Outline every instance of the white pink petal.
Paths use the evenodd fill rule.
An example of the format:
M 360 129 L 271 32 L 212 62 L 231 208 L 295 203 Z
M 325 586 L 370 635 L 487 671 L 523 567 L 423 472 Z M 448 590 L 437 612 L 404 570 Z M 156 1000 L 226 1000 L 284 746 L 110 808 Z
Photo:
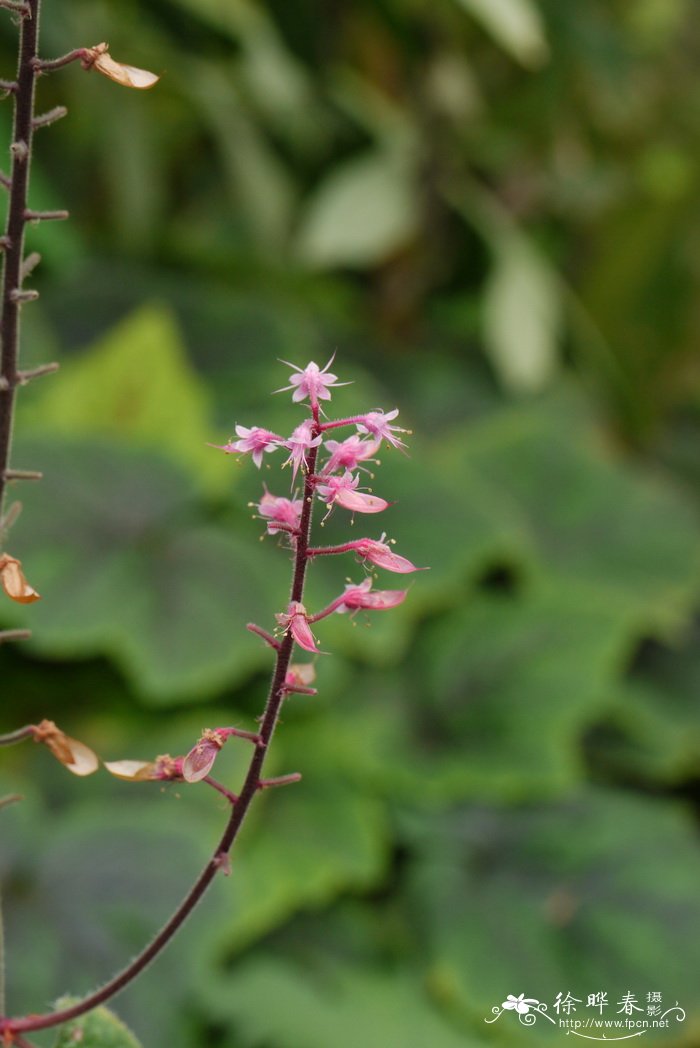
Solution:
M 273 495 L 266 490 L 257 506 L 259 514 L 268 521 L 267 530 L 268 534 L 277 534 L 281 529 L 277 525 L 298 529 L 303 507 L 303 500 L 299 499 L 291 500 L 287 498 Z
M 365 433 L 377 440 L 383 440 L 395 447 L 406 448 L 405 442 L 393 434 L 400 433 L 406 433 L 410 431 L 390 424 L 398 415 L 398 408 L 392 411 L 387 413 L 379 410 L 370 412 L 358 418 L 357 427 L 359 433 Z
M 369 494 L 347 489 L 340 489 L 336 494 L 334 501 L 340 506 L 353 512 L 359 512 L 369 514 L 378 513 L 388 508 L 389 504 L 386 500 Z
M 297 644 L 306 650 L 317 654 L 321 652 L 317 645 L 309 624 L 307 614 L 303 604 L 294 601 L 289 604 L 287 612 L 276 615 L 278 623 L 285 629 L 289 631 Z
M 302 369 L 286 361 L 281 361 L 293 368 L 295 373 L 290 376 L 290 385 L 276 392 L 280 392 L 293 389 L 293 402 L 300 402 L 308 397 L 312 407 L 316 409 L 319 400 L 329 400 L 331 396 L 329 389 L 336 385 L 342 385 L 346 383 L 338 383 L 337 376 L 327 371 L 334 358 L 334 354 L 322 370 L 313 360 L 306 367 Z
M 322 440 L 322 434 L 314 435 L 314 422 L 308 418 L 295 428 L 289 440 L 284 441 L 284 445 L 290 452 L 289 458 L 285 461 L 284 465 L 293 465 L 293 480 L 299 468 L 306 472 L 307 466 L 307 455 L 311 448 L 318 446 Z
M 406 597 L 407 591 L 403 590 L 397 590 L 371 591 L 372 579 L 366 579 L 360 584 L 347 586 L 341 602 L 335 610 L 342 612 L 349 610 L 355 610 L 363 608 L 375 610 L 387 610 L 401 604 Z
M 349 544 L 356 550 L 358 554 L 377 566 L 396 573 L 409 573 L 419 570 L 415 565 L 406 558 L 395 553 L 388 544 L 382 542 L 364 538 Z
M 353 434 L 341 442 L 327 439 L 325 446 L 331 454 L 323 469 L 324 474 L 330 474 L 340 469 L 354 470 L 360 462 L 370 459 L 378 450 L 381 444 L 381 440 L 364 440 L 357 434 Z
M 324 477 L 323 483 L 317 486 L 317 492 L 329 507 L 336 503 L 353 512 L 370 513 L 380 512 L 388 507 L 389 503 L 378 497 L 356 491 L 360 478 L 346 471 L 340 476 L 334 476 Z
M 226 445 L 210 445 L 228 453 L 251 453 L 254 464 L 260 469 L 262 462 L 263 453 L 272 451 L 284 443 L 283 438 L 261 427 L 246 427 L 237 424 L 235 428 L 239 439 L 235 441 L 231 440 Z

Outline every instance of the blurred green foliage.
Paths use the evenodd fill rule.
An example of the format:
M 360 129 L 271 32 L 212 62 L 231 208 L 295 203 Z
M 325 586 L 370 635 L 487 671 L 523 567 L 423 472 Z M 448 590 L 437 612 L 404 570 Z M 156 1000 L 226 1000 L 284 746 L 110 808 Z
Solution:
M 693 1045 L 700 1036 L 697 972 L 700 635 L 697 246 L 698 29 L 691 0 L 565 3 L 560 0 L 361 0 L 355 4 L 237 0 L 45 0 L 43 31 L 47 56 L 108 38 L 114 57 L 163 73 L 157 89 L 139 96 L 72 66 L 41 82 L 41 109 L 67 103 L 70 118 L 38 136 L 32 206 L 71 208 L 71 223 L 31 230 L 41 301 L 23 311 L 25 365 L 60 358 L 62 370 L 22 391 L 14 466 L 44 470 L 43 483 L 17 490 L 25 508 L 10 543 L 44 600 L 26 609 L 0 604 L 2 625 L 32 625 L 32 642 L 0 650 L 3 731 L 47 715 L 109 759 L 186 752 L 205 724 L 252 724 L 264 698 L 270 654 L 243 627 L 250 618 L 269 628 L 286 600 L 290 558 L 249 517 L 262 480 L 283 495 L 274 467 L 259 475 L 205 445 L 225 442 L 236 422 L 289 432 L 299 417 L 286 396 L 270 397 L 287 376 L 277 359 L 324 362 L 337 349 L 336 372 L 355 383 L 336 394 L 334 412 L 398 406 L 414 434 L 409 458 L 387 450 L 374 487 L 395 504 L 382 521 L 404 554 L 425 567 L 401 609 L 354 625 L 341 615 L 323 623 L 318 697 L 290 699 L 270 757 L 270 774 L 301 770 L 302 785 L 260 797 L 232 864 L 172 947 L 115 1005 L 147 1048 L 437 1048 L 550 1041 L 550 1029 L 527 1030 L 511 1015 L 483 1024 L 510 992 L 540 998 L 657 991 L 686 1008 L 688 1021 L 656 1043 Z M 71 779 L 45 753 L 29 747 L 3 752 L 0 794 L 22 792 L 25 800 L 0 812 L 0 866 L 6 915 L 8 1006 L 13 1015 L 89 989 L 124 963 L 167 917 L 212 849 L 226 816 L 221 803 L 196 789 Z M 314 563 L 307 602 L 315 608 L 336 594 L 351 562 Z M 246 759 L 244 744 L 221 755 L 222 777 L 236 788 Z M 9 14 L 0 28 L 0 57 L 9 76 L 15 37 Z M 329 543 L 348 534 L 339 510 L 324 529 Z M 8 104 L 0 110 L 0 134 L 9 142 Z
M 69 1048 L 78 1042 L 86 1048 L 140 1048 L 139 1044 L 124 1025 L 106 1008 L 102 1006 L 83 1018 L 67 1024 L 60 1031 L 55 1048 Z M 57 1003 L 57 1007 L 67 1007 L 76 1002 L 76 998 L 62 998 Z

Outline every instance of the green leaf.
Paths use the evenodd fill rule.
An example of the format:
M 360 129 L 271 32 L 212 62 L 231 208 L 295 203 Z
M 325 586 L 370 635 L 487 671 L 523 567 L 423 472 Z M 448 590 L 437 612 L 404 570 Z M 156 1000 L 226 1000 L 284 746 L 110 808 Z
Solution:
M 374 484 L 373 491 L 397 505 L 383 515 L 382 525 L 397 542 L 396 551 L 406 556 L 418 566 L 430 569 L 416 576 L 401 577 L 382 574 L 382 587 L 397 588 L 410 579 L 411 594 L 404 607 L 411 608 L 416 597 L 422 608 L 440 608 L 463 597 L 465 581 L 500 559 L 521 563 L 530 557 L 531 538 L 524 521 L 512 509 L 507 487 L 494 484 L 489 476 L 471 467 L 465 452 L 480 433 L 480 425 L 465 430 L 460 425 L 458 430 L 442 434 L 431 441 L 419 437 L 411 438 L 410 456 L 388 451 L 382 455 L 381 481 Z
M 287 565 L 261 552 L 254 541 L 239 539 L 230 529 L 199 522 L 192 503 L 193 491 L 187 477 L 172 465 L 151 455 L 96 440 L 89 444 L 54 439 L 50 445 L 38 442 L 18 444 L 17 453 L 45 468 L 45 480 L 27 491 L 23 521 L 12 549 L 36 572 L 42 602 L 23 609 L 4 600 L 0 612 L 7 622 L 32 622 L 35 649 L 45 654 L 79 656 L 105 652 L 116 659 L 143 695 L 162 703 L 218 692 L 228 681 L 241 680 L 268 661 L 262 644 L 245 630 L 246 621 L 270 621 L 286 585 L 275 574 Z
M 304 970 L 277 957 L 264 956 L 246 963 L 211 985 L 207 997 L 212 1014 L 220 1019 L 233 1020 L 242 1045 L 252 1048 L 269 1044 L 279 1048 L 355 1048 L 360 1045 L 411 1048 L 475 1048 L 482 1041 L 456 1032 L 431 1005 L 419 978 L 409 970 L 386 971 L 361 969 L 316 958 L 317 964 Z
M 700 758 L 700 711 L 697 700 L 700 683 L 700 653 L 696 635 L 693 629 L 678 650 L 659 646 L 645 660 L 644 673 L 640 669 L 629 679 L 622 682 L 616 691 L 614 707 L 595 740 L 597 759 L 626 779 L 645 782 L 656 780 L 666 783 L 677 784 L 695 779 Z
M 302 783 L 270 791 L 270 795 L 256 805 L 251 817 L 256 829 L 253 835 L 244 837 L 237 847 L 233 862 L 230 915 L 220 926 L 217 938 L 221 953 L 237 952 L 286 921 L 299 910 L 324 907 L 345 890 L 365 890 L 376 885 L 385 873 L 389 855 L 386 823 L 381 805 L 376 799 L 331 775 L 314 774 L 313 759 L 308 755 L 296 766 L 278 770 L 302 770 Z M 279 748 L 274 759 L 280 762 Z
M 82 1017 L 63 1025 L 53 1048 L 73 1048 L 77 1043 L 83 1048 L 140 1048 L 140 1043 L 122 1021 L 109 1009 L 102 1006 Z M 77 1002 L 76 998 L 65 997 L 56 1002 L 56 1009 L 66 1008 Z
M 307 206 L 298 240 L 298 251 L 302 260 L 319 267 L 347 266 L 361 268 L 378 264 L 407 243 L 415 233 L 417 224 L 417 201 L 411 161 L 404 153 L 375 152 L 345 162 L 334 169 L 317 189 Z
M 477 595 L 424 642 L 431 653 L 427 676 L 434 714 L 447 737 L 459 740 L 459 748 L 442 755 L 438 777 L 458 779 L 483 795 L 518 798 L 533 792 L 563 790 L 580 782 L 583 772 L 578 752 L 582 731 L 596 719 L 636 642 L 635 624 L 602 596 L 594 601 L 590 592 L 571 587 L 530 590 L 511 596 Z
M 80 998 L 123 968 L 147 943 L 176 908 L 206 862 L 225 823 L 226 815 L 210 791 L 180 789 L 164 795 L 157 785 L 109 782 L 96 785 L 104 791 L 99 800 L 73 804 L 68 812 L 36 824 L 30 865 L 27 855 L 19 856 L 7 879 L 8 954 L 13 958 L 7 985 L 18 1013 L 34 1012 L 68 985 Z M 173 1005 L 187 995 L 195 971 L 201 962 L 204 946 L 223 915 L 230 886 L 222 877 L 211 887 L 196 914 L 158 960 L 158 967 L 131 985 L 120 1006 L 120 1013 L 146 1044 L 181 1044 L 182 1011 Z M 42 840 L 39 855 L 36 840 Z
M 213 438 L 209 421 L 209 400 L 206 388 L 189 363 L 176 322 L 168 308 L 152 304 L 143 307 L 122 321 L 96 344 L 79 357 L 68 360 L 57 375 L 32 387 L 20 401 L 19 427 L 62 435 L 114 435 L 138 446 L 152 447 L 187 468 L 203 487 L 216 490 L 231 482 L 233 471 L 227 457 L 206 445 Z
M 558 346 L 562 320 L 560 290 L 554 273 L 523 235 L 508 233 L 499 237 L 492 270 L 486 285 L 483 306 L 484 335 L 489 356 L 498 375 L 507 388 L 517 393 L 533 393 L 545 387 L 554 375 L 558 362 Z
M 533 409 L 503 411 L 463 433 L 462 438 L 445 444 L 443 466 L 459 484 L 459 477 L 476 475 L 481 489 L 492 492 L 491 504 L 526 536 L 531 550 L 530 570 L 565 587 L 573 583 L 591 590 L 591 600 L 609 599 L 624 616 L 629 609 L 636 614 L 640 630 L 651 632 L 675 631 L 684 624 L 699 590 L 700 572 L 694 513 L 679 492 L 661 478 L 645 475 L 618 459 L 605 447 L 599 434 L 581 418 L 580 406 L 574 398 L 564 397 Z
M 630 989 L 641 994 L 653 987 L 700 1019 L 695 961 L 700 904 L 697 892 L 700 862 L 695 829 L 684 807 L 654 799 L 590 790 L 557 805 L 505 808 L 477 805 L 426 817 L 406 814 L 404 827 L 415 853 L 409 873 L 409 917 L 427 961 L 443 988 L 445 1003 L 482 1021 L 511 993 L 521 993 L 548 1003 L 550 1013 L 558 991 L 584 1000 L 594 988 L 607 991 L 612 1003 Z M 510 1020 L 505 1012 L 500 1027 Z
M 500 45 L 514 58 L 527 68 L 537 68 L 548 59 L 549 49 L 545 34 L 545 28 L 537 4 L 532 0 L 457 0 L 474 17 L 475 17 Z

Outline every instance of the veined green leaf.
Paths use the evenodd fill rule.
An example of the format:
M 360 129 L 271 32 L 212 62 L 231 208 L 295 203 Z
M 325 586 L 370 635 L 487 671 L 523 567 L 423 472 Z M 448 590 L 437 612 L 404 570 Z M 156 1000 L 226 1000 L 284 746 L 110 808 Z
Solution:
M 410 1048 L 476 1048 L 485 1042 L 451 1027 L 431 1004 L 424 986 L 412 970 L 377 971 L 330 963 L 319 956 L 316 966 L 306 971 L 269 955 L 245 963 L 230 976 L 216 981 L 207 995 L 213 1015 L 234 1020 L 245 1048 L 266 1044 L 281 1048 L 355 1048 L 361 1045 Z M 273 999 L 276 1007 L 268 1006 Z
M 269 557 L 253 542 L 238 537 L 233 530 L 202 522 L 196 511 L 192 481 L 171 463 L 143 451 L 96 439 L 89 443 L 54 439 L 50 442 L 18 442 L 17 452 L 45 468 L 44 480 L 27 491 L 22 529 L 13 548 L 38 570 L 42 596 L 32 620 L 35 647 L 45 653 L 77 657 L 98 653 L 110 653 L 131 677 L 139 691 L 157 701 L 173 702 L 198 694 L 202 699 L 241 674 L 241 679 L 267 661 L 261 643 L 244 629 L 248 620 L 270 621 L 285 583 L 277 587 L 278 572 L 287 570 L 282 558 Z M 25 622 L 20 606 L 4 600 L 0 613 L 8 622 Z
M 122 1021 L 107 1007 L 102 1006 L 82 1017 L 66 1024 L 61 1029 L 54 1048 L 73 1048 L 78 1044 L 83 1048 L 141 1048 L 140 1043 Z M 76 1002 L 76 998 L 61 998 L 56 1005 L 57 1009 L 68 1007 Z
M 208 392 L 189 363 L 175 319 L 165 306 L 150 303 L 125 319 L 83 354 L 68 360 L 51 380 L 35 385 L 20 401 L 19 425 L 38 432 L 65 435 L 112 435 L 138 446 L 152 447 L 186 467 L 203 487 L 217 490 L 232 480 L 231 462 L 206 444 L 211 440 Z

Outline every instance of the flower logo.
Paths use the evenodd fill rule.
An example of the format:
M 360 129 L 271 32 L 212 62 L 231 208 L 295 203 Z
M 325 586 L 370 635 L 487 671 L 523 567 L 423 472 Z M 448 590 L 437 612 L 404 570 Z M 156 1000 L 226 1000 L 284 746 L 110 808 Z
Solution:
M 514 1010 L 519 1014 L 527 1014 L 531 1006 L 540 1004 L 536 999 L 525 998 L 525 994 L 521 994 L 517 997 L 509 994 L 506 1001 L 502 1003 L 503 1010 Z

